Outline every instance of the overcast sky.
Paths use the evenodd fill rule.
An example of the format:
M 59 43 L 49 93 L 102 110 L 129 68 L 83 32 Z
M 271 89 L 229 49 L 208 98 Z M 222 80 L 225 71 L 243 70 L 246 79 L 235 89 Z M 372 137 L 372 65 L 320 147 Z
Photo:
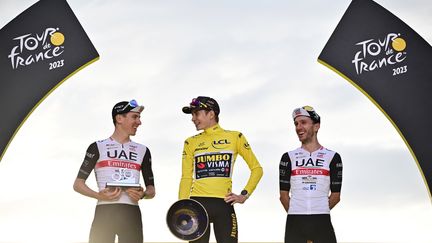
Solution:
M 133 140 L 147 145 L 152 153 L 157 195 L 155 199 L 140 201 L 143 216 L 145 241 L 172 242 L 177 240 L 168 230 L 164 220 L 169 206 L 176 201 L 181 170 L 181 156 L 184 139 L 197 133 L 189 115 L 181 113 L 181 107 L 188 104 L 192 98 L 201 95 L 213 96 L 221 106 L 220 124 L 224 129 L 243 131 L 264 169 L 264 176 L 253 195 L 245 204 L 235 206 L 238 217 L 240 242 L 253 241 L 283 242 L 286 215 L 279 201 L 278 164 L 282 154 L 299 146 L 291 117 L 293 108 L 305 105 L 312 105 L 323 118 L 318 138 L 321 144 L 340 153 L 344 164 L 342 200 L 332 212 L 333 222 L 339 242 L 432 242 L 432 205 L 419 168 L 396 130 L 382 113 L 357 89 L 337 74 L 317 62 L 317 58 L 350 2 L 339 0 L 305 1 L 280 0 L 159 1 L 69 0 L 71 6 L 99 53 L 100 59 L 71 77 L 41 103 L 18 132 L 0 163 L 0 242 L 44 242 L 63 243 L 82 242 L 87 240 L 96 202 L 73 191 L 72 186 L 88 145 L 112 134 L 111 108 L 117 101 L 135 99 L 146 107 L 142 115 L 142 125 Z M 380 4 L 402 19 L 432 44 L 432 2 L 425 0 L 378 0 Z M 0 0 L 0 27 L 37 1 Z M 250 173 L 243 160 L 238 156 L 233 177 L 235 193 L 241 191 Z M 87 181 L 96 189 L 94 174 Z

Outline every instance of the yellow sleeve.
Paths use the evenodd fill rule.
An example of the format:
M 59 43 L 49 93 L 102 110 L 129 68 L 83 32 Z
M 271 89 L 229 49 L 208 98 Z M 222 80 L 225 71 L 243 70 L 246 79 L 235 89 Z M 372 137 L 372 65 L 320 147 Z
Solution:
M 259 162 L 253 152 L 250 146 L 245 137 L 245 136 L 240 133 L 237 145 L 237 149 L 239 154 L 240 154 L 247 164 L 251 172 L 249 179 L 244 189 L 248 191 L 249 195 L 252 194 L 263 175 L 263 170 Z
M 190 149 L 190 145 L 188 140 L 186 140 L 184 144 L 184 146 L 182 158 L 182 174 L 179 189 L 179 196 L 178 194 L 179 199 L 186 199 L 190 197 L 191 188 L 193 179 L 192 177 L 193 175 L 193 153 Z

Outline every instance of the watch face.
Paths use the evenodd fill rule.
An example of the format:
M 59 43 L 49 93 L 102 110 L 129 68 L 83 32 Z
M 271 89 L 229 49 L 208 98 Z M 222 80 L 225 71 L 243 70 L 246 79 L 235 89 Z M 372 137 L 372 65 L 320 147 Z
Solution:
M 248 191 L 246 190 L 242 190 L 241 193 L 241 195 L 247 195 L 248 193 Z

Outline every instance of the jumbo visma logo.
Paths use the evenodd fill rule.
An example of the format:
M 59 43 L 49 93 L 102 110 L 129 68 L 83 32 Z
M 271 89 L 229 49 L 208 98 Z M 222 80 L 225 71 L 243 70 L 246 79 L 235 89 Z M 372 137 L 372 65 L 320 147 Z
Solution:
M 212 177 L 230 177 L 232 163 L 233 153 L 211 153 L 209 154 L 202 154 L 195 157 L 195 178 L 198 179 Z
M 13 38 L 15 45 L 11 50 L 8 56 L 10 60 L 12 69 L 16 70 L 23 67 L 29 66 L 35 63 L 59 57 L 63 54 L 65 47 L 64 49 L 65 35 L 59 31 L 59 28 L 53 28 L 49 27 L 39 33 L 29 33 Z M 48 64 L 47 67 L 50 70 L 64 66 L 64 60 L 57 60 Z
M 400 34 L 390 33 L 384 37 L 373 39 L 368 39 L 355 44 L 359 50 L 355 54 L 352 61 L 357 74 L 360 75 L 366 72 L 371 72 L 385 67 L 392 66 L 393 68 L 393 76 L 407 72 L 407 65 L 402 65 L 407 56 L 406 48 L 407 44 L 404 38 Z

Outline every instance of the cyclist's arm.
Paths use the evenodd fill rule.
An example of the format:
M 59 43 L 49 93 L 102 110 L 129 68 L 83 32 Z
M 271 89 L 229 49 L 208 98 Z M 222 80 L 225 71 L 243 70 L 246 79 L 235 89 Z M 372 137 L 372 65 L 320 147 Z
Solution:
M 152 168 L 152 163 L 151 154 L 148 147 L 144 156 L 141 168 L 144 181 L 146 187 L 144 192 L 142 198 L 150 199 L 154 197 L 155 195 L 154 178 Z
M 100 192 L 97 192 L 88 187 L 86 183 L 85 184 L 86 180 L 94 168 L 99 158 L 99 151 L 96 143 L 92 143 L 88 148 L 83 162 L 78 173 L 77 177 L 74 182 L 73 187 L 75 191 L 85 196 L 97 199 L 98 200 L 115 200 L 120 194 L 121 190 L 117 189 L 110 191 L 106 189 Z
M 331 182 L 330 188 L 331 192 L 329 198 L 329 208 L 331 209 L 339 203 L 340 199 L 340 195 L 342 183 L 342 168 L 343 170 L 342 161 L 340 155 L 336 152 L 330 164 L 330 184 Z
M 329 197 L 329 208 L 331 209 L 339 203 L 340 199 L 340 192 L 331 192 L 330 196 Z
M 179 199 L 186 199 L 190 197 L 191 188 L 192 184 L 193 168 L 194 162 L 193 153 L 190 147 L 190 141 L 186 140 L 184 144 L 184 146 L 182 158 L 182 174 L 179 189 L 179 196 L 178 194 Z
M 239 153 L 243 158 L 247 164 L 250 170 L 251 171 L 250 176 L 246 185 L 244 188 L 248 193 L 250 195 L 252 194 L 263 175 L 263 170 L 261 166 L 249 145 L 245 136 L 240 133 L 238 135 L 237 149 Z
M 281 190 L 280 193 L 280 201 L 286 212 L 288 212 L 290 200 L 289 193 L 289 191 L 285 191 Z
M 98 199 L 98 192 L 95 191 L 88 187 L 85 182 L 88 177 L 92 171 L 95 167 L 96 163 L 99 158 L 99 151 L 96 142 L 90 145 L 87 150 L 83 161 L 77 176 L 73 185 L 74 190 L 79 193 L 86 196 L 93 198 Z
M 279 177 L 280 197 L 280 201 L 285 209 L 287 212 L 289 208 L 290 198 L 289 194 L 290 188 L 291 165 L 291 162 L 288 153 L 284 153 L 282 156 L 279 166 Z

